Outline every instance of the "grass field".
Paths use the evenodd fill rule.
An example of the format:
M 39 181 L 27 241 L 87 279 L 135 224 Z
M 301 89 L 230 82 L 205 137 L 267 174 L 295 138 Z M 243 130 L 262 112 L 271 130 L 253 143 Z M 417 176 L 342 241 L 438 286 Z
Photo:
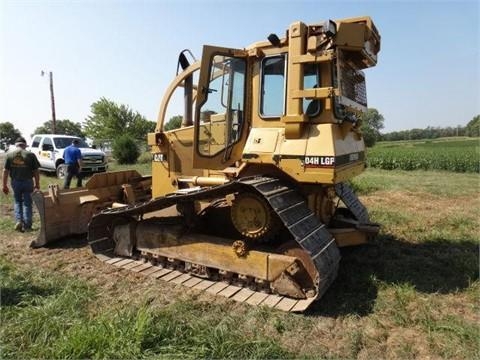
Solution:
M 2 359 L 33 358 L 278 358 L 406 359 L 419 358 L 467 359 L 480 358 L 480 285 L 478 273 L 480 233 L 480 175 L 435 171 L 386 171 L 371 168 L 353 181 L 353 185 L 370 211 L 373 220 L 381 224 L 381 233 L 374 242 L 366 246 L 344 249 L 338 278 L 323 298 L 304 314 L 291 314 L 237 303 L 150 279 L 103 264 L 91 256 L 84 237 L 76 237 L 43 249 L 29 249 L 28 244 L 35 233 L 18 234 L 12 231 L 12 199 L 1 196 L 0 245 L 1 325 L 0 342 Z M 42 188 L 55 179 L 42 176 Z
M 378 142 L 372 149 L 368 149 L 368 165 L 372 167 L 389 170 L 395 169 L 410 170 L 444 170 L 458 172 L 480 172 L 480 138 L 443 138 L 430 140 Z

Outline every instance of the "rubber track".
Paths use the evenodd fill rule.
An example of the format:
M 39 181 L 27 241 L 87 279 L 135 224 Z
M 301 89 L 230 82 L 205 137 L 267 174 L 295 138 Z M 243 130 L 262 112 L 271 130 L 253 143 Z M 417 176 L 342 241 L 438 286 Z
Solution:
M 344 183 L 339 183 L 335 185 L 335 190 L 337 195 L 344 203 L 356 218 L 359 221 L 364 224 L 369 224 L 370 222 L 368 212 L 364 205 L 360 201 L 356 195 L 353 190 L 348 184 Z
M 337 276 L 340 254 L 334 239 L 323 224 L 307 206 L 302 196 L 293 188 L 275 178 L 263 177 L 252 177 L 237 180 L 217 187 L 201 189 L 192 193 L 182 194 L 172 194 L 143 203 L 125 207 L 105 210 L 93 217 L 89 226 L 88 235 L 89 243 L 94 254 L 104 262 L 144 274 L 197 289 L 228 297 L 234 300 L 255 305 L 264 305 L 271 306 L 284 311 L 303 311 L 315 300 L 322 296 Z M 115 244 L 109 236 L 109 225 L 120 217 L 140 216 L 145 213 L 169 207 L 178 203 L 217 198 L 223 197 L 229 193 L 253 191 L 264 197 L 289 231 L 294 239 L 310 256 L 319 274 L 318 279 L 314 279 L 317 292 L 316 296 L 303 300 L 298 300 L 276 295 L 272 295 L 215 281 L 205 280 L 174 270 L 165 269 L 138 261 L 114 256 L 112 250 Z

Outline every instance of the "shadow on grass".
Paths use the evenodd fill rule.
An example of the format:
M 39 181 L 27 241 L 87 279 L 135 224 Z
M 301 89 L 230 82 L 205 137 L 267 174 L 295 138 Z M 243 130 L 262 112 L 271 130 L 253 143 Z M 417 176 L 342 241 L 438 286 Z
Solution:
M 479 279 L 478 266 L 479 260 L 478 245 L 474 240 L 456 241 L 451 241 L 443 239 L 417 244 L 406 242 L 387 235 L 377 237 L 376 243 L 355 247 L 341 249 L 342 256 L 338 276 L 326 294 L 309 308 L 307 314 L 314 316 L 327 316 L 352 315 L 365 316 L 372 313 L 377 296 L 379 283 L 383 282 L 389 284 L 408 284 L 412 286 L 418 291 L 426 293 L 452 293 L 458 290 L 466 289 L 472 281 Z M 65 238 L 47 245 L 46 249 L 68 249 L 88 247 L 86 234 Z
M 14 285 L 8 285 L 2 288 L 0 294 L 0 302 L 3 307 L 15 306 L 19 305 L 27 299 L 31 298 L 35 296 L 43 297 L 51 295 L 59 291 L 56 289 L 37 286 L 30 283 L 21 283 Z
M 70 235 L 66 237 L 56 240 L 40 248 L 51 249 L 76 249 L 86 247 L 88 247 L 87 234 L 81 234 L 77 235 Z
M 17 272 L 15 268 L 6 260 L 4 258 L 0 258 L 0 303 L 3 309 L 4 308 L 19 306 L 27 306 L 27 303 L 32 299 L 36 297 L 47 297 L 59 291 L 58 287 L 53 284 L 37 284 L 31 275 L 26 275 Z
M 414 244 L 399 240 L 393 237 L 384 235 L 379 237 L 374 244 L 342 249 L 342 258 L 337 279 L 322 299 L 314 304 L 309 310 L 310 315 L 332 316 L 347 315 L 355 315 L 364 316 L 371 313 L 377 297 L 379 281 L 389 284 L 408 284 L 414 287 L 417 291 L 425 293 L 452 293 L 466 288 L 479 277 L 478 270 L 479 259 L 478 244 L 474 241 L 469 240 L 453 242 L 445 239 L 440 239 L 419 244 Z

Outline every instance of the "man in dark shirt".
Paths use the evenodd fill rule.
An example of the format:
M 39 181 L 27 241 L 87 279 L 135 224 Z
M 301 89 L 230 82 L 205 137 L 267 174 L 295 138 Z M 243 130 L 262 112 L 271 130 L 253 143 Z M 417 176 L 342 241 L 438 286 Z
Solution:
M 16 149 L 8 154 L 6 160 L 3 171 L 3 193 L 7 195 L 9 191 L 7 180 L 10 175 L 11 179 L 11 186 L 13 190 L 15 203 L 14 202 L 15 221 L 16 219 L 15 230 L 20 231 L 32 231 L 32 195 L 33 190 L 39 190 L 39 162 L 34 154 L 25 150 L 26 146 L 25 138 L 21 137 L 15 141 Z
M 82 187 L 82 178 L 80 173 L 82 156 L 81 152 L 79 148 L 79 139 L 74 139 L 71 145 L 65 148 L 64 152 L 64 156 L 65 164 L 67 167 L 67 173 L 65 179 L 64 185 L 64 189 L 69 189 L 72 178 L 75 176 L 77 177 L 77 187 Z

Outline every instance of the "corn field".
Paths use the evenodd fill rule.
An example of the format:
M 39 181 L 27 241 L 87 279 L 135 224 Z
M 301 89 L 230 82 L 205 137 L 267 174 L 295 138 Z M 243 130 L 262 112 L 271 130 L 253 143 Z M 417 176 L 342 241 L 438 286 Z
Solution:
M 368 149 L 367 158 L 367 162 L 368 166 L 387 170 L 399 169 L 404 170 L 443 170 L 455 172 L 469 172 L 480 173 L 480 142 L 478 138 L 465 138 L 458 140 L 451 140 L 447 138 L 445 139 L 417 141 L 383 142 L 378 143 L 375 147 Z

